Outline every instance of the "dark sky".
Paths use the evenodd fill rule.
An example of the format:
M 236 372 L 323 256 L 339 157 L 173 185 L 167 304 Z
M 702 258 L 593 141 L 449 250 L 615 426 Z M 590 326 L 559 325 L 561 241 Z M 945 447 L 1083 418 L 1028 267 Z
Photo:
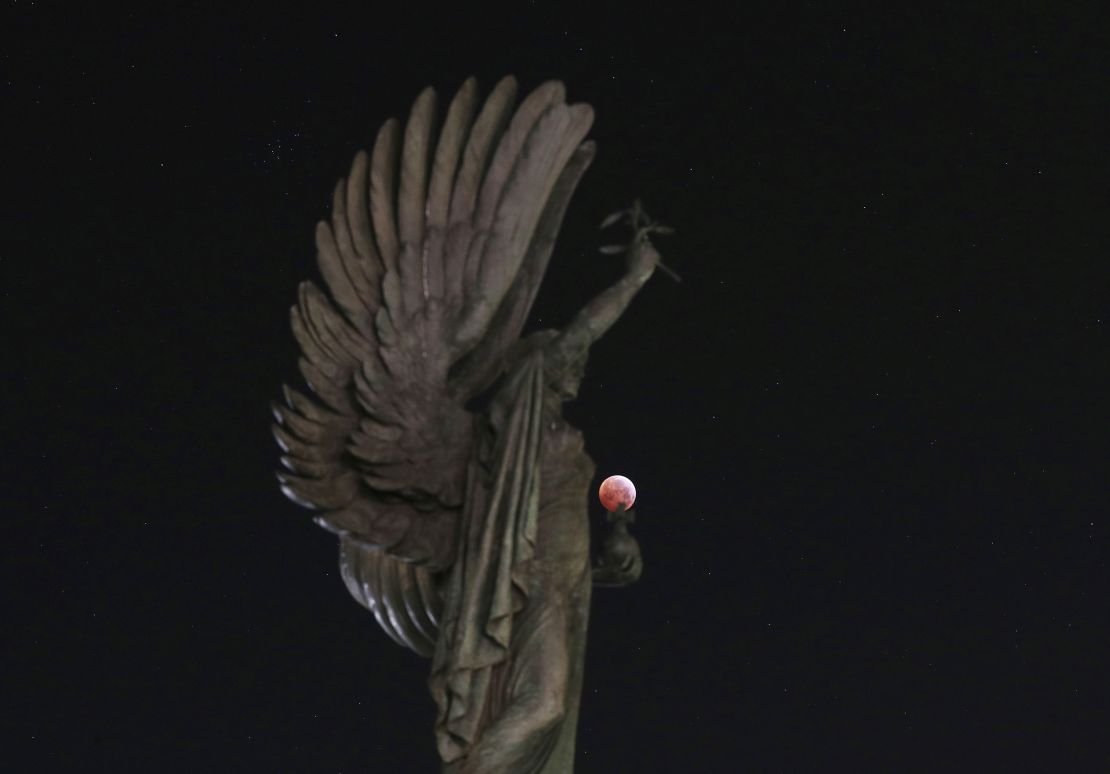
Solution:
M 599 155 L 573 202 L 532 322 L 557 325 L 620 274 L 620 261 L 598 254 L 600 217 L 637 197 L 679 233 L 658 243 L 683 284 L 656 277 L 594 352 L 581 398 L 568 408 L 602 474 L 623 473 L 635 480 L 646 571 L 639 585 L 594 595 L 578 771 L 1105 770 L 1110 764 L 1107 651 L 1108 333 L 1110 326 L 1105 121 L 1110 40 L 1094 14 L 1052 11 L 839 11 L 824 3 L 744 5 L 750 10 L 698 15 L 685 3 L 653 3 L 606 18 L 533 2 L 506 14 L 405 8 L 389 17 L 258 5 L 239 13 L 157 2 L 158 11 L 112 14 L 96 3 L 62 10 L 19 2 L 4 9 L 2 282 L 5 340 L 2 574 L 4 764 L 23 771 L 435 771 L 426 662 L 392 644 L 341 586 L 333 539 L 277 491 L 268 402 L 298 378 L 287 316 L 298 281 L 315 276 L 313 230 L 354 153 L 428 84 L 447 97 L 472 73 L 485 89 L 510 72 L 528 89 L 553 76 L 596 110 Z

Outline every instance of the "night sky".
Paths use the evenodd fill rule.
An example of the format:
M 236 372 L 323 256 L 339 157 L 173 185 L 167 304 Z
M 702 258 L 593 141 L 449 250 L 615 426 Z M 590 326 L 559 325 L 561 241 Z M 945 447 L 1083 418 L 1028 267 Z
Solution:
M 1094 16 L 1070 11 L 840 11 L 826 4 L 759 4 L 721 16 L 663 2 L 605 17 L 538 2 L 504 13 L 403 8 L 396 13 L 280 12 L 271 3 L 232 13 L 167 2 L 137 14 L 14 3 L 3 11 L 3 304 L 5 341 L 3 390 L 3 757 L 13 771 L 156 771 L 423 772 L 436 770 L 426 662 L 393 644 L 341 585 L 334 538 L 278 492 L 269 406 L 284 382 L 300 385 L 288 315 L 298 281 L 316 276 L 312 229 L 329 211 L 332 186 L 381 125 L 431 84 L 445 101 L 473 73 L 484 91 L 511 72 L 525 91 L 552 77 L 595 108 L 599 156 L 576 193 L 530 325 L 559 325 L 622 272 L 620 259 L 598 254 L 600 219 L 635 198 L 678 232 L 656 243 L 683 283 L 657 275 L 593 352 L 580 398 L 568 408 L 603 476 L 618 472 L 634 479 L 645 572 L 638 585 L 595 592 L 579 740 L 578 772 L 1106 770 L 1110 767 L 1110 679 L 1107 655 L 1110 280 L 1105 105 L 1110 89 L 1110 38 Z

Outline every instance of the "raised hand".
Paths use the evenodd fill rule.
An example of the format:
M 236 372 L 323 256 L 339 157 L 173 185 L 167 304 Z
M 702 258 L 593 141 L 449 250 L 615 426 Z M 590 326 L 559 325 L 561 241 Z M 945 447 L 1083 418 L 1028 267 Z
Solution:
M 592 571 L 593 583 L 598 586 L 626 586 L 638 580 L 643 571 L 643 560 L 638 542 L 628 531 L 627 525 L 635 520 L 634 511 L 621 508 L 609 514 L 609 520 L 613 525 L 613 529 L 604 542 L 602 552 Z
M 606 245 L 599 249 L 604 254 L 616 254 L 625 253 L 629 275 L 642 282 L 650 277 L 657 266 L 674 280 L 680 282 L 680 276 L 660 261 L 661 256 L 650 241 L 650 234 L 674 234 L 674 229 L 651 219 L 638 198 L 630 207 L 611 214 L 604 219 L 600 227 L 604 229 L 619 223 L 624 223 L 631 227 L 634 235 L 629 243 L 622 245 Z

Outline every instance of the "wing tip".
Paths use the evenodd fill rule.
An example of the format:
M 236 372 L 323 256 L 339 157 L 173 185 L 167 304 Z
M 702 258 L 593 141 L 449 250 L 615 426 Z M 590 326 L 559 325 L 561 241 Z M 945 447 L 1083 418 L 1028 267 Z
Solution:
M 354 156 L 349 174 L 350 179 L 358 179 L 362 176 L 364 176 L 369 165 L 369 153 L 364 149 L 359 149 Z
M 576 103 L 567 107 L 570 112 L 572 120 L 580 124 L 584 124 L 587 131 L 592 125 L 595 119 L 595 112 L 592 106 L 586 103 Z
M 384 151 L 387 145 L 396 143 L 399 139 L 400 125 L 400 120 L 394 116 L 386 120 L 380 127 L 376 137 L 374 146 L 376 154 Z
M 276 442 L 283 452 L 287 454 L 291 453 L 291 449 L 289 441 L 285 436 L 285 431 L 277 422 L 271 424 L 271 432 Z
M 496 94 L 504 94 L 509 102 L 513 99 L 518 89 L 518 80 L 514 74 L 509 74 L 502 77 L 495 86 L 490 95 L 492 97 Z
M 341 538 L 347 535 L 348 531 L 334 524 L 328 519 L 326 515 L 320 515 L 312 518 L 313 523 L 331 533 Z
M 282 395 L 287 405 L 290 409 L 296 410 L 297 402 L 298 393 L 286 383 L 281 384 Z
M 536 88 L 535 92 L 544 94 L 549 102 L 553 104 L 560 104 L 564 102 L 566 97 L 566 87 L 564 82 L 558 79 L 550 79 L 543 82 Z
M 294 489 L 290 485 L 283 482 L 283 475 L 279 470 L 276 474 L 279 481 L 279 487 L 281 492 L 291 501 L 297 505 L 310 510 L 321 510 L 319 505 L 304 498 Z
M 423 88 L 414 101 L 412 111 L 415 112 L 419 109 L 426 109 L 427 103 L 432 102 L 433 104 L 437 97 L 437 91 L 430 85 Z

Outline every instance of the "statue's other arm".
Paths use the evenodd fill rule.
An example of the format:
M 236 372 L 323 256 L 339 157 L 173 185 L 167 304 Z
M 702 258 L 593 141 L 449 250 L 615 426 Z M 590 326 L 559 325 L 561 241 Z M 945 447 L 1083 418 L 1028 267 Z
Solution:
M 618 511 L 609 514 L 609 520 L 613 525 L 612 531 L 604 542 L 603 549 L 597 563 L 592 568 L 592 579 L 595 586 L 624 586 L 629 585 L 639 579 L 643 568 L 642 556 L 638 542 L 628 531 L 627 525 L 635 520 L 635 511 L 625 511 L 623 505 Z

